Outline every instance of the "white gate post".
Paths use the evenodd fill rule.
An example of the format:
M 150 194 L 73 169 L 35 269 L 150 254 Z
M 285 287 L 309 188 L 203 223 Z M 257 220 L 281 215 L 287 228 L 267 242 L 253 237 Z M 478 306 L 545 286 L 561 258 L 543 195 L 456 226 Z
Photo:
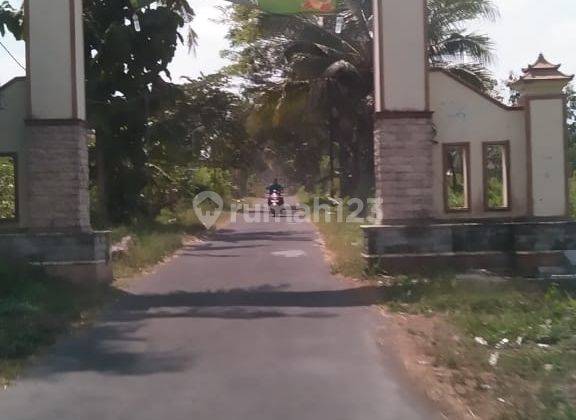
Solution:
M 526 118 L 528 153 L 527 162 L 528 187 L 526 196 L 529 216 L 538 217 L 570 217 L 569 182 L 570 172 L 566 154 L 568 142 L 565 87 L 573 80 L 574 76 L 565 75 L 558 69 L 562 66 L 550 64 L 541 53 L 536 62 L 523 70 L 523 75 L 511 87 L 515 89 L 521 94 L 520 101 L 525 108 Z
M 380 216 L 388 223 L 401 223 L 430 218 L 433 206 L 433 166 L 433 131 L 429 106 L 427 39 L 427 17 L 426 0 L 374 0 L 375 20 L 375 99 L 376 103 L 375 134 L 376 193 L 381 202 Z
M 27 155 L 27 190 L 28 212 L 27 217 L 29 228 L 36 231 L 89 231 L 88 157 L 85 122 L 86 114 L 84 78 L 84 55 L 82 13 L 82 0 L 26 0 L 28 77 L 28 106 L 26 147 Z

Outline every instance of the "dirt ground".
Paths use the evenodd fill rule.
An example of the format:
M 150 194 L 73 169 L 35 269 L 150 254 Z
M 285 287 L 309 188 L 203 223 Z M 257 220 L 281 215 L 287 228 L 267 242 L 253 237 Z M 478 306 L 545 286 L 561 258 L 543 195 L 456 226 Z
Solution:
M 487 372 L 479 373 L 479 369 L 470 370 L 471 365 L 478 364 L 477 360 L 469 366 L 454 366 L 450 369 L 450 360 L 440 360 L 439 355 L 448 352 L 466 360 L 466 355 L 471 349 L 462 345 L 460 337 L 449 323 L 436 314 L 429 316 L 393 313 L 384 306 L 377 308 L 384 320 L 378 339 L 383 343 L 386 339 L 386 348 L 390 348 L 390 342 L 396 351 L 396 356 L 401 363 L 409 381 L 438 406 L 445 418 L 449 420 L 492 420 L 501 419 L 506 410 L 507 401 L 494 392 L 497 386 L 495 374 Z M 319 233 L 316 243 L 323 248 L 326 261 L 331 265 L 335 264 L 336 257 Z M 340 275 L 342 280 L 356 285 L 363 284 L 361 280 Z M 485 356 L 469 355 L 474 359 Z
M 473 371 L 464 366 L 448 367 L 459 362 L 455 360 L 441 360 L 438 356 L 448 354 L 465 359 L 470 350 L 461 344 L 461 340 L 450 325 L 439 316 L 412 315 L 391 313 L 384 308 L 380 308 L 381 313 L 387 322 L 381 333 L 381 340 L 387 340 L 392 342 L 410 380 L 438 406 L 446 418 L 452 420 L 464 420 L 479 419 L 488 420 L 500 418 L 505 409 L 506 401 L 494 393 L 496 377 L 489 372 Z

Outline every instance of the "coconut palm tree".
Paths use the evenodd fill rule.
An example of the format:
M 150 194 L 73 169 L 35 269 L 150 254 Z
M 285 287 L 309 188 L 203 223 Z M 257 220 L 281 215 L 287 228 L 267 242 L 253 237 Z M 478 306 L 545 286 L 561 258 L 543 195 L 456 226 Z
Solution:
M 244 45 L 257 41 L 259 50 L 269 45 L 274 52 L 282 48 L 285 61 L 275 60 L 266 61 L 254 56 L 254 47 L 248 45 L 247 56 L 235 55 L 251 65 L 243 69 L 248 75 L 255 66 L 275 66 L 266 74 L 273 75 L 275 80 L 268 79 L 257 88 L 266 98 L 278 98 L 276 113 L 281 114 L 290 108 L 292 114 L 307 116 L 311 109 L 323 111 L 332 140 L 329 144 L 330 156 L 338 161 L 338 171 L 342 196 L 355 193 L 356 187 L 371 184 L 372 174 L 365 168 L 372 168 L 372 146 L 373 66 L 372 0 L 345 0 L 338 17 L 307 15 L 280 16 L 267 14 L 253 15 L 237 33 L 242 33 Z M 492 44 L 488 36 L 466 31 L 465 23 L 479 18 L 496 19 L 497 11 L 491 0 L 429 0 L 429 57 L 432 65 L 444 68 L 480 88 L 489 91 L 494 85 L 493 79 L 484 66 L 492 59 Z M 286 103 L 294 99 L 294 89 L 301 93 L 297 105 Z M 276 114 L 274 119 L 278 123 L 286 119 Z M 268 95 L 271 91 L 279 90 L 285 93 Z M 302 101 L 302 91 L 307 95 L 307 101 Z
M 498 11 L 491 0 L 428 0 L 429 30 L 429 59 L 433 66 L 445 68 L 455 75 L 483 90 L 490 91 L 495 85 L 494 79 L 485 66 L 493 60 L 493 42 L 485 35 L 467 31 L 465 27 L 466 23 L 478 19 L 493 20 L 498 17 Z

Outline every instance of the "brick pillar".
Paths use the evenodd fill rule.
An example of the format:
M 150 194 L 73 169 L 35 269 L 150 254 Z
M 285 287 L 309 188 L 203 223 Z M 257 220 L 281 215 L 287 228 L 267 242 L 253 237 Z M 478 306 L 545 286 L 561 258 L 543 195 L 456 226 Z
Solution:
M 27 176 L 28 224 L 30 229 L 37 231 L 90 231 L 89 204 L 89 186 L 87 138 L 86 129 L 82 121 L 28 120 L 27 125 L 27 157 L 26 172 Z
M 429 113 L 419 113 L 412 115 L 404 114 L 404 116 L 394 115 L 377 114 L 375 121 L 375 158 L 376 188 L 377 198 L 381 201 L 380 216 L 383 223 L 403 223 L 430 218 L 433 206 L 433 127 Z

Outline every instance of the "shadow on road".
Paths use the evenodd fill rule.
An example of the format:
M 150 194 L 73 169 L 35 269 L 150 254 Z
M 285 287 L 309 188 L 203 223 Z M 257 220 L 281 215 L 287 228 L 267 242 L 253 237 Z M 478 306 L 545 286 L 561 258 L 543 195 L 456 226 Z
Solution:
M 380 301 L 379 288 L 370 286 L 340 290 L 318 291 L 283 291 L 278 289 L 287 288 L 287 284 L 283 286 L 263 285 L 256 288 L 246 289 L 235 289 L 199 292 L 187 292 L 183 291 L 167 294 L 126 295 L 122 300 L 122 309 L 126 311 L 148 311 L 158 308 L 231 307 L 263 307 L 326 308 L 353 307 L 372 306 Z
M 315 236 L 309 232 L 279 231 L 265 231 L 244 233 L 229 229 L 222 229 L 210 235 L 211 242 L 202 244 L 185 247 L 179 254 L 186 257 L 191 257 L 202 258 L 206 257 L 213 258 L 238 258 L 243 256 L 235 253 L 219 253 L 219 251 L 228 251 L 252 249 L 264 247 L 269 247 L 274 241 L 291 242 L 310 242 L 315 240 Z
M 195 364 L 194 355 L 177 350 L 148 349 L 146 334 L 142 329 L 152 320 L 198 318 L 252 320 L 282 318 L 330 319 L 340 316 L 329 308 L 358 307 L 369 306 L 378 302 L 377 288 L 371 287 L 324 291 L 287 291 L 289 284 L 273 285 L 265 284 L 257 287 L 199 292 L 180 292 L 168 294 L 153 294 L 139 295 L 120 292 L 119 300 L 107 310 L 101 320 L 94 326 L 75 337 L 61 343 L 42 365 L 33 371 L 31 377 L 41 377 L 68 372 L 93 371 L 114 375 L 148 375 L 160 372 L 176 372 Z
M 315 235 L 307 231 L 284 231 L 280 230 L 264 231 L 240 232 L 230 229 L 223 229 L 213 233 L 210 237 L 211 241 L 220 242 L 233 243 L 259 241 L 294 241 L 307 242 L 315 240 Z

